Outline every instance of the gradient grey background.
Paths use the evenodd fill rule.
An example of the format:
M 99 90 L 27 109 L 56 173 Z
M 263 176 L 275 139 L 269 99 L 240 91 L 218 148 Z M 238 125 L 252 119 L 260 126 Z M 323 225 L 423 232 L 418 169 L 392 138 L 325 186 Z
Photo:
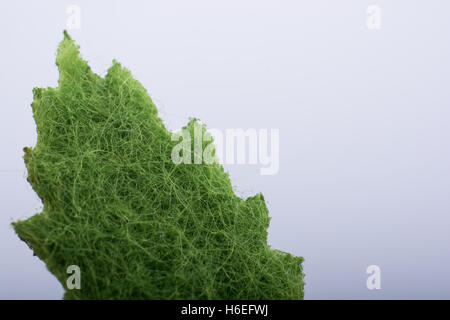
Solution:
M 55 64 L 55 52 L 67 20 L 66 8 L 70 3 L 81 7 L 81 29 L 69 31 L 94 71 L 103 75 L 114 57 L 128 68 L 150 93 L 168 127 L 174 129 L 183 126 L 190 116 L 198 117 L 211 128 L 280 128 L 280 172 L 274 176 L 259 176 L 259 166 L 226 165 L 237 188 L 244 195 L 263 192 L 272 218 L 268 239 L 273 247 L 305 257 L 306 286 L 305 299 L 450 298 L 450 154 L 448 141 L 450 134 L 450 1 L 331 1 L 228 0 L 224 1 L 68 1 L 16 1 L 0 2 L 0 132 L 1 136 L 0 179 L 0 299 L 61 299 L 63 288 L 11 229 L 10 222 L 39 213 L 40 203 L 25 179 L 22 147 L 35 145 L 36 135 L 30 106 L 33 87 L 56 86 L 58 76 Z M 373 3 L 382 9 L 382 25 L 379 31 L 368 30 L 366 8 Z M 366 269 L 371 263 L 381 267 L 381 290 L 368 290 Z

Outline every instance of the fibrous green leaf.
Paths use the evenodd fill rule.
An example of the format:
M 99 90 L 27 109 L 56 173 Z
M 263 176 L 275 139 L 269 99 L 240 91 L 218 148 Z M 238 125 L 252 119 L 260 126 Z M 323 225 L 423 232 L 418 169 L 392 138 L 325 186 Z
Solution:
M 34 89 L 32 108 L 38 136 L 35 148 L 26 148 L 24 157 L 28 173 L 28 180 L 43 202 L 43 211 L 24 221 L 19 221 L 13 224 L 18 236 L 26 242 L 66 288 L 65 299 L 303 299 L 303 285 L 302 258 L 271 249 L 267 243 L 268 213 L 263 196 L 259 194 L 244 200 L 235 195 L 228 175 L 220 164 L 174 164 L 170 153 L 178 142 L 171 139 L 171 134 L 158 116 L 156 108 L 143 86 L 132 77 L 131 73 L 115 61 L 104 78 L 93 73 L 87 63 L 80 56 L 78 47 L 66 32 L 57 52 L 56 63 L 59 69 L 58 88 Z M 80 266 L 82 289 L 66 289 L 67 268 L 70 264 Z M 191 130 L 200 124 L 192 119 L 184 129 Z M 212 142 L 203 142 L 203 149 Z

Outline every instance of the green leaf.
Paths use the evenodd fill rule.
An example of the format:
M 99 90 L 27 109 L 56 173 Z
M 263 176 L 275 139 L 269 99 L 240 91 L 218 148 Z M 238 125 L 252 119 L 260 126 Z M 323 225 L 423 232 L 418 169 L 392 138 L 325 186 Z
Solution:
M 133 78 L 130 72 L 114 61 L 104 79 L 92 72 L 87 63 L 80 57 L 79 48 L 65 31 L 64 39 L 59 46 L 56 61 L 60 75 L 58 88 L 34 89 L 32 108 L 38 135 L 37 145 L 33 148 L 25 148 L 25 159 L 29 182 L 44 204 L 43 211 L 26 220 L 13 223 L 16 232 L 46 264 L 49 271 L 57 277 L 66 290 L 64 298 L 71 299 L 303 299 L 303 283 L 302 259 L 270 248 L 267 243 L 267 230 L 270 218 L 262 194 L 244 200 L 235 195 L 228 175 L 220 164 L 175 164 L 171 159 L 171 152 L 178 142 L 171 139 L 171 134 L 164 126 L 150 97 L 140 83 Z M 66 284 L 69 275 L 66 269 L 71 265 L 78 265 L 81 271 L 81 289 L 67 289 Z M 190 130 L 198 124 L 197 120 L 192 120 L 185 129 Z M 203 148 L 212 142 L 204 142 Z

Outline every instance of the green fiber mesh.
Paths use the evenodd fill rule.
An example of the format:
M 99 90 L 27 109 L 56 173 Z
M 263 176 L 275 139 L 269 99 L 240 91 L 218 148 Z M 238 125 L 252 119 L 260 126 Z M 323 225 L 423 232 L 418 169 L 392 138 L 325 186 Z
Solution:
M 16 232 L 45 263 L 49 271 L 57 277 L 66 290 L 64 299 L 303 299 L 303 283 L 302 259 L 271 248 L 267 243 L 267 231 L 270 220 L 263 196 L 259 194 L 244 200 L 235 195 L 228 175 L 220 164 L 174 164 L 171 158 L 172 148 L 180 142 L 171 140 L 171 134 L 158 116 L 156 108 L 143 86 L 133 78 L 129 71 L 114 61 L 104 79 L 93 73 L 87 63 L 79 57 L 79 48 L 66 33 L 59 47 L 56 61 L 60 75 L 58 88 L 34 89 L 32 108 L 37 128 L 37 145 L 33 148 L 26 148 L 24 157 L 28 173 L 28 180 L 44 204 L 43 211 L 26 220 L 13 223 Z M 78 265 L 81 271 L 81 289 L 67 290 L 66 285 L 69 265 Z M 198 121 L 192 119 L 185 128 L 192 131 Z M 203 142 L 204 149 L 211 142 Z

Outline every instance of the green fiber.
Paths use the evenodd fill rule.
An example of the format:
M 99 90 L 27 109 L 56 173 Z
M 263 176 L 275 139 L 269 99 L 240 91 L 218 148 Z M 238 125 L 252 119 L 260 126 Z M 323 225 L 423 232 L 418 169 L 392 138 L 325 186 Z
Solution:
M 28 180 L 44 204 L 43 211 L 26 220 L 13 223 L 15 231 L 46 264 L 49 271 L 56 276 L 66 290 L 64 299 L 302 299 L 304 283 L 301 263 L 304 259 L 271 248 L 267 243 L 267 231 L 270 220 L 263 196 L 259 194 L 244 200 L 235 194 L 228 175 L 220 164 L 174 164 L 171 158 L 172 148 L 180 142 L 171 140 L 171 134 L 158 116 L 156 107 L 142 85 L 132 77 L 131 73 L 115 61 L 104 78 L 93 73 L 87 63 L 79 57 L 79 48 L 66 33 L 59 46 L 56 61 L 59 71 L 58 88 L 35 88 L 32 108 L 37 130 L 37 145 L 32 148 L 26 148 L 24 157 L 28 173 Z M 68 290 L 66 284 L 69 265 L 78 265 L 81 271 L 81 289 Z M 191 119 L 185 129 L 192 130 L 199 122 Z M 203 142 L 204 149 L 211 142 Z

